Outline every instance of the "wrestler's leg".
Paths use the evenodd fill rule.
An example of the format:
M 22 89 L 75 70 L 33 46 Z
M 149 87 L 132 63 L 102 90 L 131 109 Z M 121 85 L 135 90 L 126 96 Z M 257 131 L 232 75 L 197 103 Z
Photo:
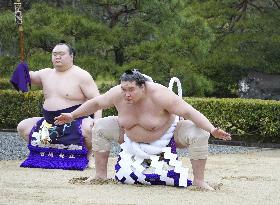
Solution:
M 92 134 L 93 122 L 94 122 L 92 118 L 88 117 L 89 118 L 85 118 L 82 120 L 82 124 L 81 128 L 82 130 L 82 134 L 84 137 L 85 145 L 88 150 L 88 152 L 87 157 L 89 161 L 88 166 L 88 168 L 94 168 L 94 162 L 92 148 Z
M 205 168 L 208 152 L 208 141 L 210 134 L 207 132 L 195 126 L 194 123 L 188 120 L 184 120 L 179 122 L 178 122 L 174 135 L 175 141 L 179 148 L 180 147 L 188 147 L 188 149 L 192 166 L 194 178 L 193 182 L 193 186 L 194 185 L 205 189 L 212 190 L 214 189 L 206 183 L 204 179 L 204 174 Z
M 32 117 L 34 118 L 30 118 L 23 120 L 18 124 L 17 129 L 18 133 L 24 140 L 28 142 L 29 140 L 29 135 L 33 127 L 37 122 L 38 121 L 43 118 L 41 117 Z
M 114 116 L 111 116 L 103 118 L 96 120 L 94 126 L 92 133 L 93 137 L 93 143 L 92 143 L 95 159 L 95 165 L 96 169 L 95 178 L 107 179 L 107 165 L 112 141 L 118 141 L 120 144 L 123 140 L 123 137 L 124 133 L 120 128 L 118 122 L 118 117 Z

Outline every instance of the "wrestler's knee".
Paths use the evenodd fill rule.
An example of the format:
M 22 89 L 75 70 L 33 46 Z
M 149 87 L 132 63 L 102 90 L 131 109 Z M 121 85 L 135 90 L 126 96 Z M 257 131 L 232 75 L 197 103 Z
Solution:
M 29 118 L 21 121 L 18 125 L 17 128 L 17 132 L 18 130 L 19 135 L 27 141 L 29 140 L 29 135 L 33 127 L 37 122 L 38 121 L 42 118 L 40 117 L 32 117 L 34 118 Z
M 108 117 L 101 118 L 97 120 L 96 120 L 94 125 L 93 130 L 95 133 L 99 133 L 105 137 L 106 138 L 112 140 L 117 140 L 119 139 L 120 131 L 121 133 L 120 128 L 118 122 L 118 117 L 114 116 L 110 116 Z
M 93 151 L 102 152 L 110 151 L 111 146 L 110 142 L 106 137 L 102 131 L 103 130 L 102 127 L 99 126 L 96 122 L 92 130 L 92 147 Z
M 106 117 L 104 118 L 103 118 L 96 120 L 94 126 L 92 130 L 92 146 L 94 151 L 100 151 L 98 152 L 106 151 L 110 151 L 111 145 L 111 141 L 116 140 L 118 139 L 119 135 L 119 129 L 117 119 L 116 117 Z
M 105 118 L 100 118 L 102 119 L 95 120 L 94 127 L 93 125 L 92 132 L 96 131 L 94 132 L 104 132 L 105 130 L 106 123 L 103 122 L 105 122 L 104 119 Z
M 20 136 L 25 136 L 26 134 L 26 127 L 25 123 L 26 125 L 25 120 L 22 120 L 17 126 L 17 131 Z
M 185 120 L 178 123 L 178 128 L 175 132 L 175 138 L 179 143 L 185 147 L 188 147 L 189 155 L 191 159 L 206 159 L 208 155 L 208 141 L 210 134 L 206 131 L 197 127 L 194 123 L 188 120 Z

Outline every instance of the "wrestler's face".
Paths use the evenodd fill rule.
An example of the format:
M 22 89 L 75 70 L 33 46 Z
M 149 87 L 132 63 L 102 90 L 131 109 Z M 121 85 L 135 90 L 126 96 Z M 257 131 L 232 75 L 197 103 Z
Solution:
M 64 71 L 70 68 L 73 64 L 73 55 L 70 55 L 69 50 L 69 48 L 65 45 L 61 44 L 63 45 L 59 45 L 55 46 L 52 52 L 52 62 L 54 66 L 57 71 Z
M 136 85 L 136 82 L 122 81 L 121 84 L 121 92 L 124 99 L 126 103 L 131 104 L 133 104 L 139 101 L 143 95 L 144 91 L 144 86 L 139 87 L 139 86 Z

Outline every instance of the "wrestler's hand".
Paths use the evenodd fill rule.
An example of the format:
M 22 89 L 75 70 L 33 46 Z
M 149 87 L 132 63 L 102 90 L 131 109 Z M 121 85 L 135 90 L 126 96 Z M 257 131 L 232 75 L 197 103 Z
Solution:
M 61 115 L 57 117 L 54 118 L 55 121 L 54 124 L 59 125 L 60 125 L 72 122 L 74 119 L 71 113 L 61 113 Z
M 231 140 L 231 136 L 230 134 L 226 132 L 221 129 L 217 128 L 216 128 L 212 130 L 211 133 L 215 138 L 221 139 L 226 141 L 227 140 Z

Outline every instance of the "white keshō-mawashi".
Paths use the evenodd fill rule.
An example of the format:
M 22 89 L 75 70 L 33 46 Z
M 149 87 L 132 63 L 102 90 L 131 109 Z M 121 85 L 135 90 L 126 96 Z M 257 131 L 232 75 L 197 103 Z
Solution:
M 125 143 L 121 144 L 122 151 L 120 154 L 120 159 L 119 164 L 121 168 L 116 174 L 116 177 L 119 179 L 125 178 L 124 183 L 133 184 L 135 181 L 129 176 L 132 172 L 138 177 L 137 181 L 143 184 L 151 184 L 145 180 L 146 176 L 143 174 L 152 174 L 152 173 L 160 175 L 160 180 L 165 181 L 167 185 L 174 185 L 174 179 L 167 177 L 168 170 L 174 170 L 175 172 L 180 174 L 179 186 L 187 187 L 188 168 L 182 167 L 182 162 L 177 159 L 177 154 L 173 154 L 171 151 L 171 147 L 166 147 L 169 143 L 172 137 L 176 127 L 176 125 L 179 120 L 179 116 L 177 116 L 174 122 L 165 134 L 158 140 L 149 144 L 141 143 L 137 143 L 131 140 L 125 135 L 124 139 Z M 178 95 L 182 98 L 182 89 L 181 84 L 178 78 L 174 77 L 170 79 L 169 88 L 172 91 L 174 83 L 177 82 L 178 91 Z M 161 153 L 164 153 L 164 158 L 169 160 L 169 165 L 163 161 L 159 161 L 159 156 L 156 156 Z M 149 168 L 145 168 L 142 164 L 145 159 L 151 159 L 151 164 Z M 152 79 L 148 76 L 150 82 Z

